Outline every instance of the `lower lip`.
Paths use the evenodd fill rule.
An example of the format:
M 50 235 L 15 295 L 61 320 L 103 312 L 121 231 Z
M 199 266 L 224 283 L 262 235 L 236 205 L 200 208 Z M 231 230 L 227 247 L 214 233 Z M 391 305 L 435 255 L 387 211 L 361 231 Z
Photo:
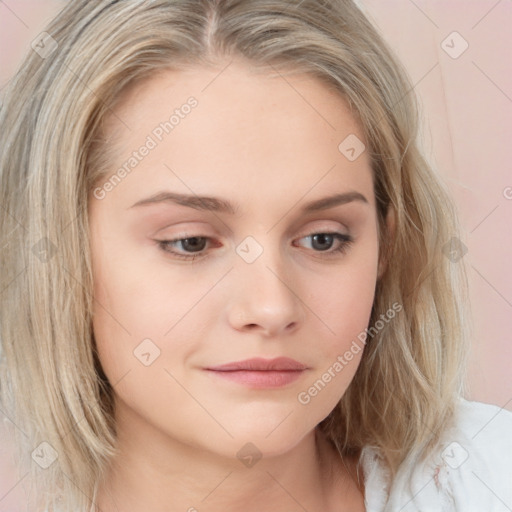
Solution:
M 243 370 L 231 371 L 223 371 L 207 370 L 209 373 L 217 376 L 255 389 L 274 388 L 282 387 L 295 381 L 304 373 L 304 370 L 268 371 Z

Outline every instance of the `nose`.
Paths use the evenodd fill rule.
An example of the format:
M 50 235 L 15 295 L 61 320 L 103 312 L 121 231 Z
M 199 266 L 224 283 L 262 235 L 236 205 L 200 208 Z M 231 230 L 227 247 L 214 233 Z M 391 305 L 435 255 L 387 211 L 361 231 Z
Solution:
M 285 271 L 285 264 L 279 255 L 270 256 L 269 251 L 265 251 L 254 263 L 247 263 L 241 259 L 236 262 L 234 271 L 232 275 L 232 286 L 228 303 L 228 320 L 232 327 L 239 331 L 259 333 L 267 337 L 272 337 L 290 333 L 300 326 L 305 316 L 304 307 L 291 275 L 290 267 Z

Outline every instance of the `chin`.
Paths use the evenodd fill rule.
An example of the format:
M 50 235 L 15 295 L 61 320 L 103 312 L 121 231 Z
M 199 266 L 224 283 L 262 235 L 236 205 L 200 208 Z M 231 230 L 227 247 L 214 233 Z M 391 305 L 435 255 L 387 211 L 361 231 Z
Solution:
M 288 419 L 279 425 L 282 418 L 277 422 L 274 422 L 271 428 L 266 423 L 264 428 L 256 428 L 252 424 L 239 425 L 238 428 L 231 431 L 234 437 L 227 442 L 223 448 L 229 447 L 229 453 L 223 453 L 231 458 L 234 454 L 238 459 L 247 451 L 250 455 L 253 451 L 257 456 L 266 458 L 279 456 L 288 452 L 298 445 L 306 436 L 314 431 L 315 425 L 300 429 L 297 424 L 291 424 L 284 426 Z M 213 447 L 218 450 L 218 446 Z M 289 419 L 294 415 L 292 414 Z

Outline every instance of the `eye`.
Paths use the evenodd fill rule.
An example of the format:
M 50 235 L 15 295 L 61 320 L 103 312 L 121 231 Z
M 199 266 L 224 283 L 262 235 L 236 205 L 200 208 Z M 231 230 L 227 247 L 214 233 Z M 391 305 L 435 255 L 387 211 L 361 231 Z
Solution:
M 349 235 L 336 232 L 322 232 L 320 233 L 315 233 L 302 238 L 299 240 L 311 239 L 310 247 L 316 251 L 314 252 L 326 253 L 326 255 L 335 255 L 346 252 L 349 246 L 353 242 L 353 238 Z M 331 250 L 334 244 L 335 248 Z M 335 244 L 337 241 L 337 247 Z
M 181 238 L 170 240 L 165 240 L 157 241 L 160 249 L 171 254 L 175 257 L 183 259 L 192 260 L 203 256 L 203 252 L 210 237 L 194 236 L 195 237 Z M 176 251 L 171 247 L 181 246 L 184 253 Z

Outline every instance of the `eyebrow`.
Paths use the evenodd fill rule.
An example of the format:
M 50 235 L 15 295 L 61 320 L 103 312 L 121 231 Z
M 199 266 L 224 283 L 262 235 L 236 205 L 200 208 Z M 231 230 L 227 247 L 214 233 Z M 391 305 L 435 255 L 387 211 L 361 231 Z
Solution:
M 172 203 L 177 204 L 198 210 L 209 211 L 234 215 L 239 211 L 239 204 L 233 204 L 226 200 L 219 198 L 208 196 L 202 196 L 182 194 L 168 191 L 163 191 L 141 200 L 132 205 L 130 208 L 163 203 Z M 305 204 L 301 210 L 304 214 L 324 210 L 355 201 L 359 201 L 368 204 L 366 197 L 360 193 L 355 191 L 332 195 L 318 199 Z

